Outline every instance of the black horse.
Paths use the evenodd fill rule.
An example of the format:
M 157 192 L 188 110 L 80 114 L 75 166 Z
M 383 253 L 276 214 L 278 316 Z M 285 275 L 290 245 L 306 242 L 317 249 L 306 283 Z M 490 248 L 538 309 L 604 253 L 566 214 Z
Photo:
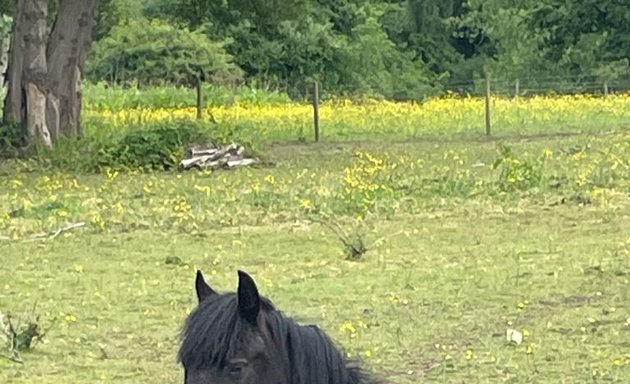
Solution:
M 355 362 L 347 360 L 344 355 L 324 332 L 315 326 L 302 326 L 276 309 L 270 300 L 260 295 L 253 279 L 246 272 L 238 271 L 239 285 L 236 293 L 219 294 L 206 283 L 201 272 L 197 270 L 196 289 L 199 304 L 187 319 L 182 335 L 182 342 L 178 357 L 185 370 L 185 384 L 229 384 L 233 383 L 250 384 L 378 384 L 377 380 L 364 372 Z

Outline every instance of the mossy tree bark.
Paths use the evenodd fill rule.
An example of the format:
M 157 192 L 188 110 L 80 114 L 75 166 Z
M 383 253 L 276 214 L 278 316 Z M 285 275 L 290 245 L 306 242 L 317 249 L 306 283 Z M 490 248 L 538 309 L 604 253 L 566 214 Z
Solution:
M 18 0 L 11 43 L 9 66 L 7 75 L 8 87 L 4 105 L 4 124 L 21 125 L 24 142 L 30 143 L 40 142 L 51 149 L 58 137 L 82 135 L 81 116 L 82 99 L 81 84 L 85 62 L 91 44 L 96 0 L 60 0 L 58 12 L 51 27 L 47 26 L 48 14 L 48 0 Z

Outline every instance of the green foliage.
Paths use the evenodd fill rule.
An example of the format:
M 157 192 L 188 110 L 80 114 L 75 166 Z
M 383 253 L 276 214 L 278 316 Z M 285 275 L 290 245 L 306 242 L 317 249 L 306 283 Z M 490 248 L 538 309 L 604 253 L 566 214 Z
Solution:
M 142 2 L 135 0 L 99 0 L 97 3 L 96 20 L 94 28 L 94 39 L 98 41 L 107 36 L 115 25 L 124 23 L 130 20 L 134 20 L 142 17 L 144 8 Z
M 177 169 L 180 160 L 184 158 L 186 149 L 192 145 L 224 145 L 233 141 L 243 144 L 251 154 L 256 154 L 260 147 L 254 139 L 259 133 L 255 126 L 244 122 L 239 123 L 227 122 L 217 125 L 212 124 L 207 121 L 184 118 L 169 118 L 169 119 L 131 123 L 123 128 L 109 126 L 105 123 L 90 120 L 88 134 L 81 138 L 61 138 L 52 151 L 41 151 L 39 163 L 49 168 L 83 173 L 102 172 L 109 169 L 117 171 L 141 171 L 145 172 Z
M 338 51 L 340 42 L 333 32 L 330 24 L 319 22 L 311 17 L 298 20 L 284 20 L 280 22 L 266 35 L 261 34 L 257 25 L 247 19 L 229 27 L 229 35 L 233 37 L 234 41 L 227 45 L 227 49 L 235 56 L 235 60 L 253 80 L 265 88 L 276 88 L 285 89 L 292 96 L 296 98 L 304 98 L 309 92 L 311 80 L 316 79 L 326 83 L 331 92 L 337 88 L 339 74 L 332 67 Z
M 22 130 L 22 126 L 20 124 L 4 122 L 0 127 L 0 153 L 8 155 L 17 155 L 17 149 L 21 147 L 25 144 L 23 139 L 24 137 Z
M 367 17 L 365 22 L 354 27 L 352 31 L 353 38 L 348 41 L 346 47 L 340 55 L 343 59 L 339 61 L 339 70 L 350 91 L 375 96 L 383 96 L 389 99 L 401 100 L 420 99 L 429 94 L 434 94 L 435 90 L 431 84 L 433 76 L 422 61 L 413 59 L 413 54 L 400 51 L 389 38 L 378 21 L 378 15 Z
M 477 1 L 471 1 L 471 7 L 476 11 L 471 11 L 460 18 L 460 26 L 464 26 L 482 33 L 487 42 L 484 51 L 485 60 L 482 68 L 477 69 L 477 74 L 482 75 L 484 71 L 488 71 L 496 78 L 513 80 L 518 78 L 525 81 L 531 77 L 540 76 L 545 70 L 545 60 L 546 48 L 543 43 L 545 35 L 530 28 L 535 9 L 532 3 L 525 7 L 520 8 L 512 7 L 508 2 L 500 1 L 483 2 Z M 536 83 L 529 81 L 530 86 Z M 469 36 L 473 38 L 478 36 Z
M 0 0 L 0 14 L 3 15 L 11 16 L 13 15 L 16 8 L 16 0 Z
M 231 56 L 224 51 L 223 43 L 210 40 L 202 31 L 175 27 L 163 21 L 140 18 L 133 20 L 128 20 L 113 27 L 107 36 L 95 44 L 88 63 L 87 74 L 88 79 L 98 80 L 107 79 L 114 83 L 138 82 L 143 85 L 168 83 L 192 85 L 199 78 L 219 83 L 234 83 L 240 80 L 241 72 L 232 62 Z
M 529 87 L 559 90 L 582 87 L 586 89 L 600 88 L 603 81 L 626 83 L 630 78 L 630 70 L 627 53 L 630 46 L 626 37 L 628 32 L 627 7 L 611 1 L 578 0 L 569 5 L 561 0 L 522 1 L 517 8 L 512 1 L 502 0 L 485 1 L 475 0 L 469 2 L 470 11 L 459 18 L 460 26 L 478 32 L 486 41 L 485 47 L 479 52 L 484 56 L 483 70 L 488 70 L 496 77 L 508 80 L 521 79 L 521 85 Z M 483 72 L 480 67 L 476 73 Z
M 355 160 L 344 170 L 343 183 L 343 188 L 341 196 L 347 212 L 360 217 L 364 217 L 369 213 L 374 211 L 377 201 L 385 196 L 390 196 L 392 192 L 388 177 L 389 165 L 385 160 L 367 151 L 357 151 Z
M 13 17 L 8 14 L 0 12 L 0 39 L 5 39 L 6 35 L 10 34 L 13 22 Z M 4 47 L 2 47 L 3 41 L 0 40 L 0 48 L 1 46 L 4 50 Z
M 393 99 L 422 99 L 428 95 L 440 94 L 445 89 L 477 93 L 480 89 L 473 84 L 487 72 L 492 73 L 494 90 L 511 93 L 518 78 L 521 90 L 572 92 L 601 90 L 605 81 L 614 89 L 626 89 L 630 86 L 629 39 L 630 32 L 626 5 L 614 0 L 578 0 L 568 3 L 562 0 L 522 1 L 518 3 L 506 0 L 323 0 L 255 1 L 233 0 L 218 1 L 198 0 L 185 1 L 153 0 L 142 3 L 136 0 L 108 0 L 101 3 L 98 14 L 96 52 L 90 60 L 89 78 L 124 83 L 137 79 L 141 85 L 158 82 L 191 83 L 203 62 L 235 63 L 248 84 L 265 89 L 281 89 L 299 100 L 308 97 L 311 81 L 319 80 L 329 94 L 356 94 Z M 238 81 L 241 77 L 220 64 L 218 70 L 210 69 L 213 81 Z M 201 42 L 201 35 L 218 42 L 201 55 L 197 46 L 210 44 Z M 166 60 L 162 57 L 172 44 L 178 46 Z M 187 34 L 195 34 L 196 44 L 186 45 Z M 145 46 L 151 53 L 130 48 L 136 45 Z M 151 31 L 147 39 L 136 29 Z
M 440 74 L 451 70 L 462 58 L 461 48 L 457 45 L 463 43 L 454 38 L 455 31 L 451 20 L 461 14 L 463 1 L 445 0 L 406 0 L 403 17 L 406 22 L 398 33 L 392 37 L 400 44 L 403 44 L 422 59 L 433 72 Z M 393 26 L 389 25 L 390 31 Z
M 163 85 L 158 87 L 142 88 L 135 83 L 128 86 L 111 85 L 105 82 L 85 83 L 83 87 L 83 103 L 87 109 L 117 111 L 125 109 L 135 109 L 139 108 L 154 109 L 164 109 L 196 106 L 196 90 L 189 87 L 174 85 Z M 209 106 L 223 106 L 241 102 L 253 105 L 266 105 L 284 103 L 289 101 L 288 94 L 276 91 L 266 91 L 248 87 L 228 87 L 207 83 L 203 83 L 203 90 L 204 105 Z
M 226 39 L 226 50 L 234 56 L 236 62 L 245 72 L 249 81 L 265 88 L 286 90 L 293 98 L 306 98 L 310 93 L 310 85 L 314 79 L 323 82 L 325 91 L 333 94 L 358 93 L 397 99 L 421 98 L 434 90 L 431 84 L 433 77 L 426 69 L 422 61 L 414 59 L 415 55 L 391 41 L 379 21 L 384 12 L 382 4 L 348 1 L 318 2 L 296 0 L 280 5 L 275 2 L 250 2 L 229 1 L 200 7 L 201 2 L 175 4 L 167 1 L 157 2 L 147 8 L 152 15 L 161 15 L 180 22 L 188 21 L 192 25 L 199 25 L 208 20 L 213 20 L 207 30 L 211 35 Z
M 105 169 L 124 170 L 140 170 L 144 171 L 173 169 L 183 157 L 185 150 L 190 144 L 211 142 L 210 131 L 201 123 L 187 119 L 169 119 L 148 124 L 140 123 L 132 127 L 128 127 L 126 132 L 120 133 L 112 132 L 111 128 L 100 126 L 99 131 L 82 138 L 70 138 L 60 140 L 52 152 L 42 155 L 57 169 L 71 170 L 83 172 L 99 172 Z
M 516 156 L 510 147 L 505 145 L 500 145 L 499 150 L 499 155 L 492 165 L 493 169 L 500 169 L 498 184 L 499 189 L 503 191 L 508 192 L 519 190 L 526 190 L 535 187 L 539 187 L 543 179 L 543 165 L 542 160 L 527 160 Z
M 532 29 L 541 31 L 545 39 L 545 45 L 549 47 L 545 58 L 552 62 L 556 62 L 561 68 L 571 72 L 579 79 L 588 78 L 593 76 L 598 77 L 604 75 L 603 79 L 615 80 L 625 74 L 625 79 L 630 79 L 630 70 L 628 66 L 628 53 L 630 49 L 630 42 L 628 36 L 630 29 L 628 22 L 629 13 L 627 4 L 612 0 L 603 1 L 587 0 L 578 0 L 569 5 L 559 0 L 546 0 L 544 6 L 537 6 L 531 25 Z
M 178 163 L 183 157 L 187 145 L 197 142 L 207 141 L 207 135 L 200 125 L 193 123 L 189 120 L 174 120 L 158 124 L 150 128 L 131 131 L 110 148 L 101 150 L 101 159 L 98 166 L 102 168 L 125 169 L 161 170 L 168 170 L 176 167 Z

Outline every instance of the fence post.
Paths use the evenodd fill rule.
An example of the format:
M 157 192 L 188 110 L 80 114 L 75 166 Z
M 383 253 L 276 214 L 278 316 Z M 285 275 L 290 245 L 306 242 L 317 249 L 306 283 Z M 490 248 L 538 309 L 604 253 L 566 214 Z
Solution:
M 518 98 L 520 94 L 520 80 L 517 78 L 515 82 L 515 98 Z
M 604 97 L 607 97 L 609 93 L 608 85 L 608 81 L 606 80 L 605 80 L 603 85 Z
M 313 110 L 314 134 L 314 138 L 315 142 L 318 142 L 320 138 L 319 115 L 319 85 L 318 81 L 314 81 L 314 85 L 312 98 Z
M 197 95 L 196 103 L 197 113 L 196 115 L 197 119 L 201 119 L 202 117 L 203 103 L 203 97 L 202 82 L 200 76 L 197 76 L 196 81 L 197 79 L 196 86 L 196 97 Z
M 491 104 L 490 85 L 490 74 L 486 71 L 485 88 L 485 121 L 486 135 L 489 136 L 491 135 L 491 107 L 490 102 Z

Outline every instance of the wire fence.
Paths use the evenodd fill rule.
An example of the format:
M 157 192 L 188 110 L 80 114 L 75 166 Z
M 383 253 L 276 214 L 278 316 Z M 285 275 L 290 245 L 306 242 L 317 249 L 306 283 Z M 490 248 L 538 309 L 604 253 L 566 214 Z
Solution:
M 424 97 L 419 100 L 403 103 L 417 106 L 406 110 L 396 121 L 377 109 L 365 109 L 365 121 L 375 121 L 373 131 L 397 136 L 398 131 L 404 131 L 407 136 L 421 137 L 434 136 L 494 137 L 517 136 L 566 135 L 582 133 L 598 133 L 630 129 L 630 80 L 618 79 L 611 81 L 592 78 L 572 79 L 552 76 L 544 78 L 537 77 L 510 79 L 494 79 L 490 77 L 474 81 L 449 84 L 444 93 L 434 97 Z M 330 125 L 319 121 L 320 108 L 315 101 L 320 101 L 314 96 L 315 139 L 328 136 L 325 132 Z M 358 130 L 354 132 L 359 138 L 362 133 Z M 409 127 L 400 127 L 403 123 Z M 392 131 L 391 126 L 398 127 Z
M 87 127 L 99 127 L 110 118 L 116 124 L 181 116 L 188 118 L 209 119 L 213 126 L 228 125 L 235 132 L 257 129 L 258 135 L 273 141 L 294 140 L 324 141 L 341 140 L 431 138 L 457 137 L 467 141 L 485 137 L 526 136 L 611 132 L 630 129 L 630 79 L 603 80 L 595 78 L 575 79 L 549 76 L 513 79 L 491 77 L 467 82 L 451 82 L 443 93 L 419 95 L 413 100 L 399 101 L 376 101 L 360 97 L 340 100 L 327 93 L 325 84 L 318 84 L 316 97 L 314 82 L 301 100 L 286 104 L 289 100 L 279 92 L 275 93 L 244 89 L 221 89 L 208 84 L 197 84 L 196 88 L 168 87 L 149 88 L 86 84 L 84 91 L 84 117 Z M 0 97 L 4 97 L 6 86 L 0 90 Z
M 496 79 L 491 79 L 496 93 L 501 94 L 525 95 L 530 94 L 534 95 L 541 94 L 584 94 L 601 95 L 605 96 L 609 94 L 620 93 L 627 93 L 630 89 L 630 74 L 620 78 L 607 79 L 593 76 L 585 76 L 578 79 L 559 76 L 533 77 L 525 77 L 509 79 L 500 78 Z
M 603 95 L 622 93 L 626 93 L 630 91 L 630 79 L 619 79 L 607 80 L 599 78 L 589 77 L 579 79 L 557 76 L 542 77 L 500 78 L 490 78 L 492 93 L 496 95 L 517 97 L 524 96 L 559 94 L 580 94 Z M 446 85 L 445 89 L 448 93 L 466 95 L 483 95 L 485 92 L 485 79 L 481 79 L 477 81 L 453 82 Z

